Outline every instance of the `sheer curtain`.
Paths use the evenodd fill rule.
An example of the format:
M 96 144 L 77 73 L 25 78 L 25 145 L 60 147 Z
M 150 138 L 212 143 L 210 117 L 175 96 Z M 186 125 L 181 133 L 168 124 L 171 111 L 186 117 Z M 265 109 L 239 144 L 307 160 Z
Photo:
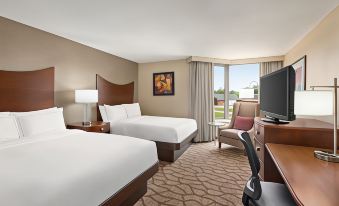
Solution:
M 213 137 L 214 133 L 209 127 L 208 123 L 214 121 L 213 94 L 213 67 L 212 63 L 200 62 L 190 62 L 189 69 L 190 96 L 189 98 L 190 116 L 197 121 L 198 134 L 194 140 L 194 142 L 202 142 L 211 141 Z
M 283 66 L 283 61 L 275 61 L 271 62 L 264 62 L 260 63 L 260 76 L 263 76 L 278 70 L 279 68 L 280 70 Z

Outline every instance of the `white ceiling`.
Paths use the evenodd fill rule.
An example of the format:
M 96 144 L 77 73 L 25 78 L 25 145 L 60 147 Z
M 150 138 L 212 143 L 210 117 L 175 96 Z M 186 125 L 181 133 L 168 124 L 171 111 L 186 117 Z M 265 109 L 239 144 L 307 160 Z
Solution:
M 282 55 L 290 49 L 323 18 L 339 4 L 339 0 L 119 0 L 28 0 L 0 0 L 0 15 L 7 18 L 32 26 L 98 49 L 139 63 L 177 59 L 193 56 L 198 56 L 229 59 L 235 59 Z

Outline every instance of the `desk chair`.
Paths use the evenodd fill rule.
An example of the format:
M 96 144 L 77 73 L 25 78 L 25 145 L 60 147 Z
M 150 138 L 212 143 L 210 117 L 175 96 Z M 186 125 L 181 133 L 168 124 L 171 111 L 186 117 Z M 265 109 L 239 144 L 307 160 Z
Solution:
M 296 205 L 289 192 L 285 185 L 277 183 L 265 182 L 260 181 L 258 174 L 260 170 L 260 163 L 254 148 L 250 137 L 247 132 L 239 132 L 238 135 L 240 140 L 243 144 L 248 157 L 248 158 L 252 173 L 252 175 L 246 184 L 244 189 L 242 201 L 245 206 L 253 205 L 258 206 L 291 206 Z

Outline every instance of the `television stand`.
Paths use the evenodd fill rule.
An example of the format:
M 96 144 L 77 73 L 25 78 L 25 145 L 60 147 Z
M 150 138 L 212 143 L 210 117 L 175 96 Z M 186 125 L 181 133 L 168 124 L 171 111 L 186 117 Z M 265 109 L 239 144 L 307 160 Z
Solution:
M 273 118 L 267 117 L 266 118 L 262 118 L 261 120 L 268 123 L 279 124 L 288 124 L 291 122 L 287 121 L 283 121 L 277 118 Z
M 265 147 L 265 143 L 273 143 L 287 145 L 292 145 L 318 148 L 325 149 L 333 149 L 333 124 L 313 119 L 308 119 L 296 118 L 296 120 L 286 124 L 280 125 L 269 123 L 262 121 L 260 117 L 256 117 L 254 120 L 254 141 L 253 143 L 260 161 L 261 168 L 259 172 L 260 178 L 265 181 L 272 182 L 277 182 L 284 183 L 278 170 L 270 155 Z M 338 150 L 339 148 L 339 142 L 337 142 Z M 330 163 L 323 162 L 325 165 Z M 313 156 L 313 152 L 309 154 Z

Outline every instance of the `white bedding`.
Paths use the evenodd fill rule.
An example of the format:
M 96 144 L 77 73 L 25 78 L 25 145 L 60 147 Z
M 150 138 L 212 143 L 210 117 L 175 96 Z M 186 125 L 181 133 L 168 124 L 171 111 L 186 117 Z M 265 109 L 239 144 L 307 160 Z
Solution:
M 0 142 L 0 181 L 1 185 L 0 190 L 0 205 L 21 206 L 23 205 L 28 206 L 74 206 L 78 205 L 85 206 L 91 206 L 98 205 L 117 192 L 131 181 L 153 165 L 158 161 L 155 143 L 153 142 L 130 137 L 108 134 L 88 133 L 77 130 L 65 130 L 51 132 L 32 137 L 28 137 L 16 140 L 9 140 Z
M 192 119 L 182 118 L 163 117 L 153 116 L 140 116 L 126 119 L 115 122 L 111 122 L 111 133 L 120 135 L 124 135 L 155 141 L 165 142 L 172 143 L 180 143 L 192 133 L 197 130 L 197 126 L 196 121 Z

